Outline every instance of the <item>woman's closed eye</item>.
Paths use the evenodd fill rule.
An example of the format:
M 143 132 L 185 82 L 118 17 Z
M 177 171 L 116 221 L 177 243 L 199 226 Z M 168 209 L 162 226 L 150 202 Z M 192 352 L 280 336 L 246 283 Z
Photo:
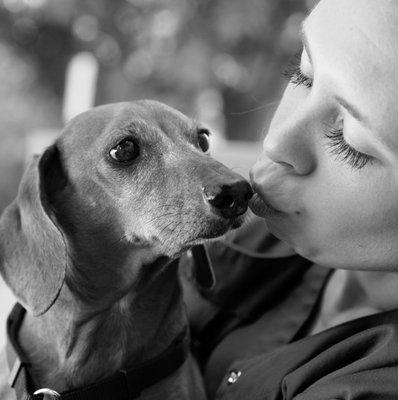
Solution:
M 301 52 L 295 55 L 289 63 L 282 73 L 283 77 L 287 79 L 291 83 L 297 86 L 304 86 L 310 89 L 313 85 L 313 79 L 309 77 L 302 72 L 300 64 L 301 64 Z
M 324 133 L 327 140 L 327 146 L 331 153 L 337 157 L 340 160 L 349 164 L 353 169 L 360 169 L 373 162 L 374 158 L 367 154 L 358 151 L 346 142 L 344 138 L 344 132 L 343 128 L 336 128 L 326 127 Z M 283 76 L 293 85 L 306 87 L 307 89 L 311 89 L 313 85 L 313 79 L 302 72 L 301 67 L 301 53 L 297 53 L 293 58 L 283 72 Z
M 326 144 L 331 153 L 337 157 L 340 161 L 346 162 L 355 169 L 360 169 L 364 167 L 369 163 L 371 164 L 374 160 L 372 156 L 358 151 L 351 146 L 345 141 L 342 127 L 339 129 L 327 127 L 325 130 L 325 135 L 327 139 L 327 143 Z

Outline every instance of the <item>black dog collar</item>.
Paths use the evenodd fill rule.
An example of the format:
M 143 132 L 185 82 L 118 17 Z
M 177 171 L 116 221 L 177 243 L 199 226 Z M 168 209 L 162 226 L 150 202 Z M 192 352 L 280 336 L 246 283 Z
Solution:
M 26 311 L 22 305 L 16 303 L 7 319 L 7 360 L 11 372 L 9 382 L 16 392 L 17 400 L 38 400 L 43 398 L 43 394 L 51 394 L 54 399 L 65 400 L 129 400 L 137 398 L 143 390 L 162 380 L 177 370 L 184 362 L 188 355 L 188 339 L 187 330 L 183 331 L 163 353 L 135 368 L 120 370 L 111 376 L 97 383 L 59 394 L 49 389 L 38 389 L 34 384 L 31 374 L 29 373 L 30 365 L 18 342 L 18 333 Z

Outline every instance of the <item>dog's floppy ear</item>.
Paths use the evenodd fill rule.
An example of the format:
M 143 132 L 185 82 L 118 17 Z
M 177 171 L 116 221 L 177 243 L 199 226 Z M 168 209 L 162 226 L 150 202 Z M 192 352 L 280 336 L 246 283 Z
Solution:
M 4 279 L 13 291 L 19 301 L 34 315 L 40 315 L 46 312 L 56 300 L 64 282 L 67 262 L 67 253 L 66 242 L 57 222 L 51 203 L 51 197 L 55 190 L 60 190 L 66 183 L 66 178 L 62 170 L 59 151 L 56 145 L 51 145 L 42 155 L 34 158 L 23 175 L 16 200 L 8 206 L 0 220 L 0 271 Z

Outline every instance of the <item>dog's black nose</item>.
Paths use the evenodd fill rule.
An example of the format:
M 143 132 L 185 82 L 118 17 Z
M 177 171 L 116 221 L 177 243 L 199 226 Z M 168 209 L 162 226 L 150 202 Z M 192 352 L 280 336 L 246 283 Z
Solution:
M 253 195 L 252 189 L 248 182 L 244 180 L 241 180 L 226 184 L 212 184 L 204 187 L 203 190 L 204 198 L 211 206 L 212 211 L 216 214 L 225 218 L 234 218 L 246 212 L 248 207 L 248 202 Z

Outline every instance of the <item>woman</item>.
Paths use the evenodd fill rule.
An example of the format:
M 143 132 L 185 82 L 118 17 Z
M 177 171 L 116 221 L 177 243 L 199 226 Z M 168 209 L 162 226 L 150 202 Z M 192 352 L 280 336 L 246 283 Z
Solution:
M 214 289 L 196 292 L 190 287 L 187 298 L 198 357 L 202 365 L 210 398 L 228 399 L 398 399 L 398 51 L 398 2 L 394 0 L 321 0 L 303 24 L 303 49 L 299 62 L 288 69 L 290 81 L 264 141 L 263 154 L 251 170 L 252 183 L 257 193 L 250 208 L 264 219 L 271 233 L 284 242 L 265 234 L 264 223 L 261 219 L 237 233 L 230 243 L 212 245 L 209 249 L 218 282 Z

